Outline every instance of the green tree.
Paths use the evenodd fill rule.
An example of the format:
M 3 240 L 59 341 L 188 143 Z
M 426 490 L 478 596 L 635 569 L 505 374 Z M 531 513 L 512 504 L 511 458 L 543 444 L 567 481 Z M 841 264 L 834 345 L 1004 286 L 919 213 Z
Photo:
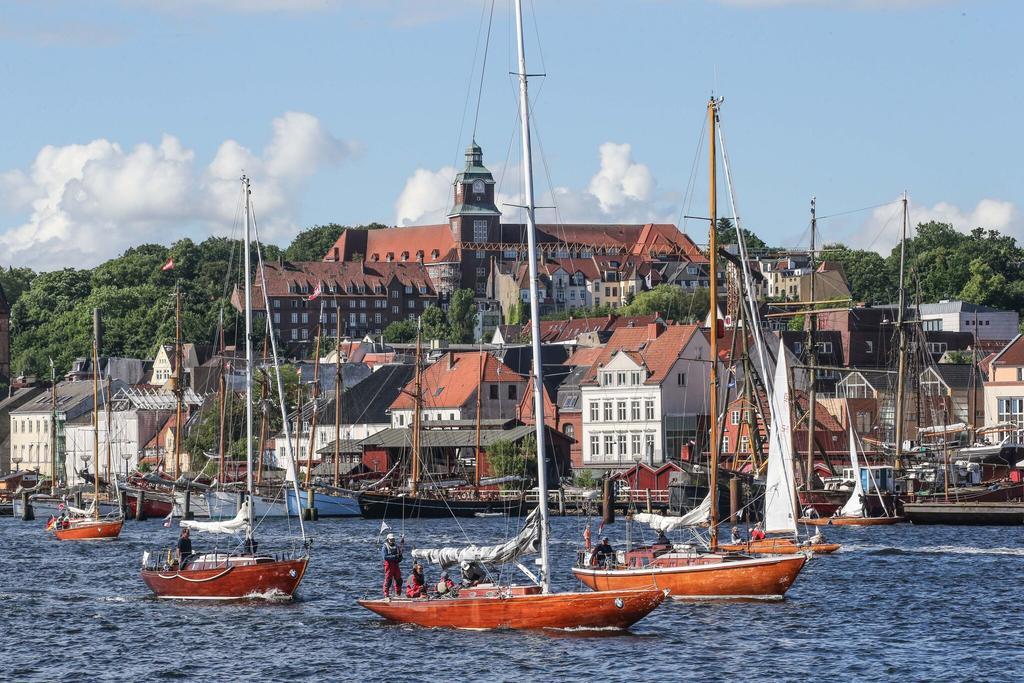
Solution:
M 414 341 L 417 333 L 416 324 L 414 321 L 406 320 L 391 322 L 383 331 L 382 335 L 385 342 L 392 343 L 408 343 Z
M 447 317 L 442 309 L 438 306 L 430 306 L 423 313 L 420 319 L 422 327 L 422 337 L 426 340 L 431 340 L 448 339 L 451 333 Z
M 13 306 L 20 297 L 22 293 L 28 289 L 32 281 L 37 276 L 35 272 L 29 268 L 23 267 L 16 268 L 12 266 L 5 270 L 0 267 L 0 286 L 9 305 Z
M 476 309 L 473 290 L 467 288 L 456 290 L 451 297 L 448 310 L 448 324 L 450 336 L 450 341 L 457 343 L 468 343 L 473 341 L 476 316 Z
M 736 227 L 733 221 L 729 218 L 718 218 L 716 225 L 716 240 L 719 247 L 737 243 Z M 753 252 L 765 251 L 769 249 L 768 245 L 759 237 L 747 228 L 743 228 L 742 233 L 744 237 L 744 242 L 747 250 Z
M 897 273 L 892 270 L 891 265 L 876 252 L 868 250 L 855 250 L 840 244 L 826 244 L 821 255 L 823 259 L 840 263 L 845 273 L 854 301 L 875 304 L 889 303 L 895 300 L 898 280 Z
M 511 305 L 508 311 L 507 316 L 506 324 L 511 325 L 515 325 L 522 324 L 525 318 L 524 309 L 522 302 L 518 301 Z
M 787 323 L 787 329 L 790 331 L 803 331 L 805 323 L 805 315 L 796 315 L 789 319 Z
M 659 312 L 665 320 L 672 320 L 678 322 L 702 322 L 710 309 L 708 290 L 697 290 L 690 294 L 677 286 L 662 284 L 651 290 L 637 294 L 632 304 L 621 308 L 622 315 L 645 315 Z
M 324 258 L 346 228 L 336 223 L 330 223 L 325 225 L 316 225 L 300 232 L 286 249 L 284 255 L 286 259 L 293 261 L 320 261 Z

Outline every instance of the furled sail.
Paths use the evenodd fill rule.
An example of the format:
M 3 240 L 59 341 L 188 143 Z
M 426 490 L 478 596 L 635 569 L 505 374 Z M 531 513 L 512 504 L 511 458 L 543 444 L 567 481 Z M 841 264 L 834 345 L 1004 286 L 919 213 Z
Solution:
M 780 345 L 770 403 L 771 417 L 765 498 L 765 531 L 769 533 L 795 534 L 797 530 L 796 519 L 797 507 L 791 429 L 788 363 L 784 347 Z
M 649 513 L 638 513 L 633 516 L 634 521 L 649 525 L 653 529 L 666 532 L 681 528 L 706 524 L 710 518 L 710 492 L 698 506 L 682 516 L 667 516 Z
M 850 497 L 843 507 L 838 511 L 837 515 L 847 517 L 860 517 L 864 515 L 864 506 L 863 502 L 865 497 L 861 481 L 861 474 L 856 446 L 856 441 L 851 422 L 849 433 L 849 442 L 850 458 L 854 481 L 854 487 Z
M 229 520 L 221 521 L 213 521 L 203 522 L 191 520 L 184 520 L 180 522 L 180 527 L 202 532 L 232 534 L 244 530 L 248 524 L 249 507 L 250 503 L 247 499 L 240 507 L 235 517 Z
M 526 554 L 536 553 L 540 539 L 541 524 L 539 508 L 535 508 L 527 517 L 523 529 L 514 537 L 503 544 L 490 546 L 445 547 L 436 549 L 416 549 L 412 551 L 413 557 L 447 568 L 465 562 L 478 562 L 490 565 L 497 565 L 511 562 Z

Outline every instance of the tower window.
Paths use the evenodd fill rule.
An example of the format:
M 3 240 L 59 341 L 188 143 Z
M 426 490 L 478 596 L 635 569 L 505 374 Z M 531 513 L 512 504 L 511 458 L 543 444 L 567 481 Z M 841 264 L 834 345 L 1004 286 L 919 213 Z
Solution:
M 473 235 L 475 241 L 487 241 L 488 225 L 488 221 L 484 220 L 474 220 L 473 227 Z

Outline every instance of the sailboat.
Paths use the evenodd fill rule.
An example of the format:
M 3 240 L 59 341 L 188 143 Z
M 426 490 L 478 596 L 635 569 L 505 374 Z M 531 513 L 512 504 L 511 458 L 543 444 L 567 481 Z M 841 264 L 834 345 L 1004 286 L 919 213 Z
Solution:
M 94 312 L 94 331 L 92 349 L 93 381 L 93 475 L 94 492 L 91 507 L 85 510 L 79 509 L 66 504 L 59 517 L 54 517 L 49 520 L 46 528 L 59 540 L 101 540 L 116 539 L 121 532 L 125 520 L 119 505 L 114 512 L 101 516 L 101 499 L 99 468 L 99 363 L 98 358 L 99 336 L 99 313 L 97 308 Z M 108 430 L 108 474 L 110 470 L 109 457 L 109 444 L 110 434 Z M 110 396 L 106 398 L 109 406 Z
M 738 543 L 720 544 L 721 550 L 758 554 L 766 553 L 789 554 L 800 552 L 831 553 L 839 549 L 839 544 L 825 542 L 821 537 L 800 542 L 796 525 L 797 495 L 795 486 L 794 457 L 791 435 L 788 362 L 784 346 L 780 344 L 771 400 L 772 421 L 770 428 L 764 509 L 765 538 Z
M 514 539 L 500 546 L 414 550 L 412 554 L 444 567 L 471 560 L 495 564 L 511 562 L 538 547 L 540 552 L 540 576 L 535 577 L 524 569 L 524 573 L 536 580 L 534 584 L 522 586 L 481 585 L 460 591 L 454 597 L 359 600 L 360 605 L 391 621 L 423 626 L 468 629 L 534 629 L 627 628 L 654 610 L 664 599 L 664 593 L 648 585 L 639 588 L 594 592 L 553 593 L 551 589 L 548 520 L 544 414 L 537 277 L 537 251 L 529 125 L 529 111 L 521 0 L 515 1 L 520 91 L 519 95 L 529 262 L 534 394 L 536 415 L 537 473 L 540 504 L 527 518 L 523 529 Z
M 709 515 L 710 542 L 708 551 L 689 545 L 650 546 L 634 549 L 604 566 L 598 566 L 595 556 L 584 557 L 573 569 L 574 576 L 595 590 L 615 590 L 653 584 L 669 591 L 673 599 L 709 598 L 781 598 L 793 583 L 808 559 L 806 553 L 754 556 L 722 552 L 718 542 L 718 514 L 719 426 L 717 361 L 709 365 L 710 460 Z M 792 450 L 781 449 L 782 435 L 776 429 L 775 446 L 776 467 L 772 468 L 768 483 L 769 508 L 774 517 L 768 523 L 773 530 L 796 535 L 796 510 L 793 492 Z M 710 163 L 710 293 L 711 311 L 717 306 L 716 172 L 716 135 L 720 100 L 713 97 L 708 102 Z M 788 405 L 784 390 L 788 383 L 776 383 L 773 399 L 774 421 L 788 422 Z M 679 522 L 656 515 L 643 515 L 641 519 L 665 532 Z M 718 359 L 718 327 L 713 325 L 710 336 L 710 359 Z M 784 353 L 780 353 L 780 365 L 775 372 L 786 372 Z M 763 348 L 758 326 L 753 325 L 755 338 Z
M 870 489 L 878 493 L 879 489 L 873 477 L 872 469 L 860 467 L 855 434 L 851 421 L 849 428 L 849 450 L 854 482 L 854 488 L 845 504 L 832 517 L 804 518 L 803 523 L 821 526 L 830 525 L 841 526 L 869 526 L 894 524 L 905 521 L 903 517 L 897 515 L 895 509 L 891 510 L 886 506 L 882 494 L 878 494 L 884 514 L 880 516 L 868 516 L 867 498 L 862 480 L 867 479 Z
M 251 219 L 249 179 L 243 175 L 242 186 L 245 198 L 244 262 L 246 447 L 246 498 L 233 518 L 224 522 L 181 521 L 183 527 L 216 534 L 244 533 L 244 541 L 228 552 L 213 551 L 182 559 L 181 563 L 151 556 L 148 552 L 143 555 L 141 578 L 158 598 L 209 600 L 232 600 L 258 596 L 293 596 L 304 576 L 309 562 L 309 543 L 300 517 L 300 528 L 304 542 L 300 549 L 278 554 L 260 553 L 254 535 L 255 526 L 253 468 L 253 378 L 251 269 L 250 265 Z M 293 467 L 295 461 L 290 459 L 289 467 Z M 273 331 L 268 330 L 273 344 Z

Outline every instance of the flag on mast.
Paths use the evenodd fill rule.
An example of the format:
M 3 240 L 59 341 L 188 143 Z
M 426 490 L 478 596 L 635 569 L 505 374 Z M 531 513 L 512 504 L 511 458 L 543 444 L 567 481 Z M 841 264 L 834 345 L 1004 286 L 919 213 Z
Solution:
M 307 300 L 309 301 L 313 301 L 320 297 L 322 293 L 322 283 L 318 281 L 315 287 L 310 295 Z
M 161 271 L 166 271 L 174 269 L 175 263 L 173 257 L 172 257 L 161 267 Z

